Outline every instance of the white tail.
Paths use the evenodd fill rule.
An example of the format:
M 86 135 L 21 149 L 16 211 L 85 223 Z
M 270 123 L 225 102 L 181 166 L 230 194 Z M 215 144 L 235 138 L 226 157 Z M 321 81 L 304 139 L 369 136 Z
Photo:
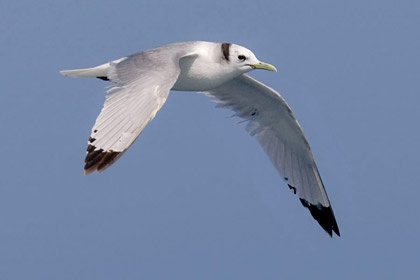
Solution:
M 107 63 L 91 68 L 80 69 L 70 70 L 64 70 L 60 71 L 61 74 L 65 76 L 72 77 L 107 77 L 108 70 L 112 62 L 113 63 L 117 63 L 121 62 L 121 61 L 126 58 L 123 58 Z

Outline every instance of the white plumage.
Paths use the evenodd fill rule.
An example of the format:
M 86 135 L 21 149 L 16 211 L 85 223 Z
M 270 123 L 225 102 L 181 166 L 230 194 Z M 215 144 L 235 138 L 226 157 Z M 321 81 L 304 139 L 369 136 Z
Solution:
M 333 231 L 339 236 L 338 227 L 324 187 L 307 140 L 291 109 L 280 94 L 245 73 L 253 69 L 263 69 L 276 71 L 275 67 L 269 64 L 260 62 L 250 50 L 235 44 L 203 42 L 188 42 L 169 45 L 145 51 L 107 63 L 93 68 L 61 71 L 63 75 L 74 77 L 95 77 L 110 81 L 115 84 L 108 90 L 104 106 L 93 127 L 87 151 L 85 174 L 106 169 L 120 157 L 135 140 L 164 104 L 171 90 L 199 91 L 211 97 L 213 101 L 236 112 L 237 116 L 249 121 L 247 129 L 250 134 L 256 137 L 282 177 L 299 198 L 303 205 L 309 209 L 312 215 L 331 236 Z

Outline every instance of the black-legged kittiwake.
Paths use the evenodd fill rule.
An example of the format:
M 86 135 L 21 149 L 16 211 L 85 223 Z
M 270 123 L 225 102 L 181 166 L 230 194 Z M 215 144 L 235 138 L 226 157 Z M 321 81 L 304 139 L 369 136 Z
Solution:
M 103 171 L 116 161 L 131 145 L 164 104 L 171 90 L 197 91 L 205 94 L 218 104 L 234 111 L 237 116 L 248 121 L 247 129 L 250 134 L 256 137 L 275 167 L 291 190 L 298 195 L 302 204 L 309 209 L 311 214 L 330 235 L 334 232 L 340 235 L 333 211 L 306 138 L 290 107 L 279 93 L 246 74 L 253 69 L 277 70 L 274 66 L 259 61 L 251 51 L 238 45 L 227 43 L 197 42 L 176 43 L 152 49 L 135 54 L 92 68 L 60 71 L 62 74 L 71 77 L 94 77 L 113 82 L 112 87 L 107 91 L 106 100 L 89 137 L 84 169 L 86 174 L 96 171 Z

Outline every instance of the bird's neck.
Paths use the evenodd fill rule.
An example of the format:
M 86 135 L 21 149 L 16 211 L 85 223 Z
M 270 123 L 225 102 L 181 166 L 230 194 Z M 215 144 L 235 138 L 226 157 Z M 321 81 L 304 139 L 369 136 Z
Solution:
M 234 78 L 244 73 L 237 71 L 230 67 L 227 61 L 223 60 L 219 49 L 215 48 L 216 49 L 207 49 L 204 53 L 200 53 L 195 57 L 186 57 L 180 60 L 180 65 L 181 71 L 177 81 L 172 89 L 175 90 L 198 91 L 203 91 L 213 89 Z

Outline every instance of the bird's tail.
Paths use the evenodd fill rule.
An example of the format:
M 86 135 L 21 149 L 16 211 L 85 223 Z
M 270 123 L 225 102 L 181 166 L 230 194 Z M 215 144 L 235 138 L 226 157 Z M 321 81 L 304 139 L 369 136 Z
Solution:
M 61 74 L 65 76 L 72 77 L 95 77 L 103 79 L 107 79 L 108 70 L 111 65 L 112 64 L 121 62 L 121 61 L 126 58 L 122 58 L 118 60 L 117 60 L 107 63 L 91 68 L 80 69 L 70 70 L 64 70 L 60 71 Z

